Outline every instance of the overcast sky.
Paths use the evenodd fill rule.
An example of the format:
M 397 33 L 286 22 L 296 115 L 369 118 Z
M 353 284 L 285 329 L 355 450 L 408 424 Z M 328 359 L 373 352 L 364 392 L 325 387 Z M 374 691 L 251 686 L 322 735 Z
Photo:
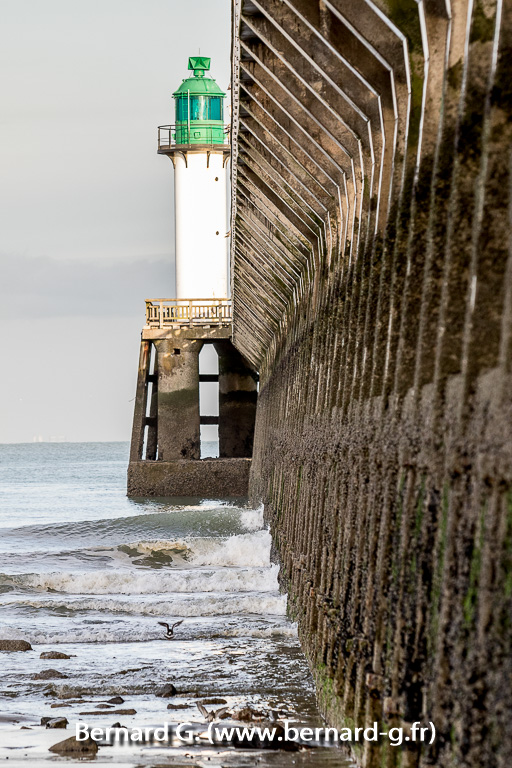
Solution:
M 174 295 L 173 169 L 169 159 L 156 154 L 157 126 L 173 122 L 172 93 L 187 74 L 187 58 L 199 51 L 212 58 L 212 75 L 225 90 L 229 82 L 230 1 L 223 0 L 0 0 L 0 234 L 2 354 L 0 442 L 29 442 L 40 435 L 46 440 L 58 436 L 74 441 L 130 439 L 140 332 L 144 320 L 144 298 Z

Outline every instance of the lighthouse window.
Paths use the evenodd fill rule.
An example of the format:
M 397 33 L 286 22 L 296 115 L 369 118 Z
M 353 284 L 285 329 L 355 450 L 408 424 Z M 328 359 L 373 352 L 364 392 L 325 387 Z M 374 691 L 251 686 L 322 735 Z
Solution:
M 188 118 L 188 100 L 186 96 L 184 97 L 178 97 L 176 100 L 176 121 L 186 121 Z
M 208 120 L 207 111 L 207 99 L 203 96 L 191 96 L 190 100 L 191 120 Z
M 221 112 L 222 106 L 222 101 L 220 97 L 211 97 L 209 100 L 210 111 L 209 118 L 211 120 L 222 120 Z
M 222 120 L 222 97 L 215 97 L 190 95 L 190 119 L 193 120 L 213 121 Z M 176 122 L 188 121 L 188 106 L 189 100 L 187 95 L 176 97 Z

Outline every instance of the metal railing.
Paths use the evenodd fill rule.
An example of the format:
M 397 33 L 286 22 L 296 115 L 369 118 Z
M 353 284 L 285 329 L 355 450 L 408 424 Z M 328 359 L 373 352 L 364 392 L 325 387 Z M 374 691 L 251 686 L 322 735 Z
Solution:
M 201 126 L 196 127 L 193 125 L 189 126 L 185 124 L 158 126 L 158 150 L 168 150 L 180 146 L 198 145 L 216 147 L 223 146 L 228 147 L 230 143 L 230 127 L 217 123 L 201 123 Z
M 163 328 L 171 326 L 186 326 L 193 327 L 201 325 L 214 325 L 221 326 L 230 325 L 232 321 L 232 310 L 231 299 L 210 299 L 154 299 L 146 300 L 146 327 L 153 328 Z

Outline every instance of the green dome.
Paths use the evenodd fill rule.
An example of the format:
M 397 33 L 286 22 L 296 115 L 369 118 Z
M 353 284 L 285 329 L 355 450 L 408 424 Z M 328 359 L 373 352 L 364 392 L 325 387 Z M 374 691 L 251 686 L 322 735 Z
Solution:
M 226 93 L 221 90 L 215 80 L 204 76 L 204 72 L 210 69 L 210 58 L 197 56 L 189 58 L 189 64 L 188 68 L 194 70 L 194 75 L 184 80 L 177 90 L 173 94 L 174 97 L 190 92 L 190 94 L 217 96 L 225 97 Z
M 226 93 L 221 90 L 216 81 L 210 78 L 202 77 L 191 77 L 184 80 L 179 87 L 173 94 L 174 97 L 184 94 L 186 95 L 188 90 L 192 96 L 192 94 L 205 95 L 215 95 L 225 97 Z

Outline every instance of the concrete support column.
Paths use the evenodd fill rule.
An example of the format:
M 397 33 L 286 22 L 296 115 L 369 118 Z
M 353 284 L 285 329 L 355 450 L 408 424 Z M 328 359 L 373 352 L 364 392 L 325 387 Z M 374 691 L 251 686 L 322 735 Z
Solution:
M 158 461 L 170 461 L 178 459 L 200 459 L 199 366 L 198 356 L 202 346 L 202 341 L 191 339 L 181 338 L 178 331 L 172 338 L 155 341 L 157 352 L 158 385 L 157 404 L 158 432 Z
M 220 458 L 230 458 L 235 457 L 248 458 L 252 456 L 257 396 L 257 375 L 245 359 L 227 339 L 213 343 L 219 357 L 219 454 Z
M 130 461 L 137 461 L 142 459 L 143 446 L 144 441 L 145 418 L 147 402 L 147 388 L 150 360 L 151 342 L 144 339 L 141 343 L 139 361 L 137 384 L 135 400 L 134 413 L 130 454 Z

